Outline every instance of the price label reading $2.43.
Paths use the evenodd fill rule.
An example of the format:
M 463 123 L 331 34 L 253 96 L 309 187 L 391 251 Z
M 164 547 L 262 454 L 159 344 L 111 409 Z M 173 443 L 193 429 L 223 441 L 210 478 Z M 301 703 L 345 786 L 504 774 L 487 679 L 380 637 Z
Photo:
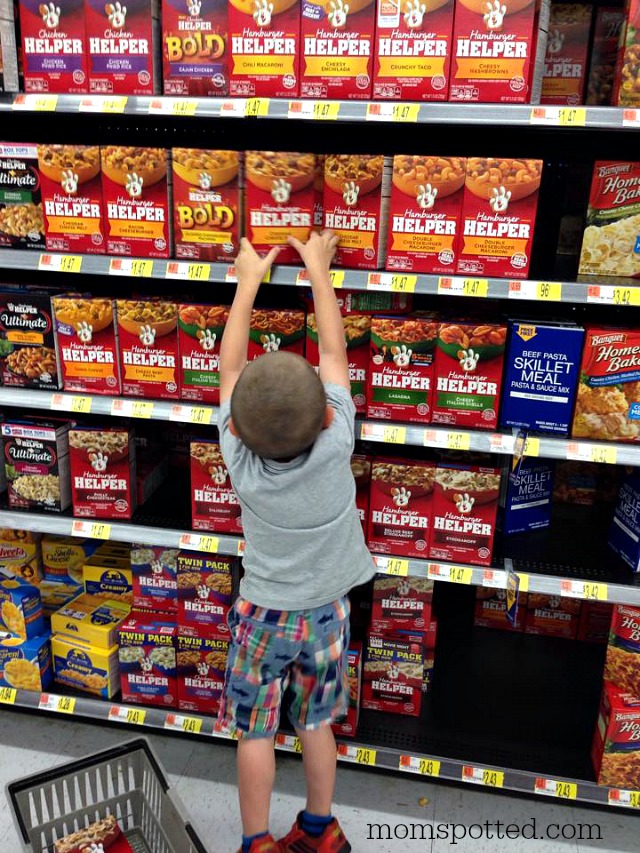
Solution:
M 377 753 L 376 750 L 343 744 L 338 744 L 338 754 L 341 759 L 366 766 L 375 766 Z
M 399 769 L 403 771 L 436 778 L 440 775 L 441 762 L 437 760 L 431 759 L 420 758 L 413 756 L 405 755 L 401 755 L 399 762 Z

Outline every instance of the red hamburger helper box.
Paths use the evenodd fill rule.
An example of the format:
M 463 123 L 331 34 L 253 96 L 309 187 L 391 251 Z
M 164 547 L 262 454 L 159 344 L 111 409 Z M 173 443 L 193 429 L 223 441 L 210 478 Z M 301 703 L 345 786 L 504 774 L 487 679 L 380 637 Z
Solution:
M 220 555 L 181 551 L 178 557 L 178 626 L 183 629 L 192 629 L 203 635 L 229 639 L 229 629 L 227 623 L 227 617 L 231 604 L 233 581 L 233 572 L 237 564 L 237 559 Z
M 88 63 L 83 0 L 61 0 L 46 4 L 40 0 L 20 0 L 20 25 L 22 42 L 25 89 L 26 93 L 68 93 L 79 94 L 88 92 Z
M 550 0 L 509 0 L 505 3 L 494 0 L 456 0 L 453 36 L 453 53 L 449 95 L 449 101 L 493 103 L 537 103 L 539 96 L 545 50 Z
M 428 630 L 431 620 L 431 610 L 434 582 L 425 578 L 412 576 L 399 577 L 379 574 L 374 579 L 371 621 L 371 632 L 376 633 L 403 631 L 424 632 Z
M 70 458 L 73 512 L 76 517 L 101 518 L 131 518 L 137 503 L 135 438 L 133 431 L 127 428 L 105 427 L 75 427 L 69 431 Z
M 335 734 L 344 737 L 352 737 L 356 735 L 360 707 L 362 687 L 362 647 L 361 643 L 352 642 L 347 654 L 348 668 L 347 676 L 349 693 L 349 703 L 346 716 L 339 722 L 335 723 L 332 727 Z
M 527 602 L 527 593 L 519 594 L 515 625 L 507 617 L 506 589 L 478 588 L 476 590 L 476 599 L 474 621 L 475 626 L 511 631 L 522 632 L 524 628 Z
M 239 534 L 242 530 L 241 510 L 236 493 L 233 488 L 217 441 L 197 441 L 190 444 L 192 526 L 193 530 L 200 530 Z
M 305 341 L 305 314 L 303 310 L 277 309 L 252 309 L 248 346 L 248 360 L 253 360 L 267 353 L 282 350 L 303 356 Z
M 219 371 L 219 357 L 220 345 L 229 310 L 228 306 L 181 304 L 178 308 L 178 324 L 180 371 L 180 399 L 215 404 L 219 403 L 220 376 Z
M 622 806 L 630 806 L 630 789 L 640 789 L 640 698 L 630 693 L 621 690 L 606 680 L 603 683 L 603 692 L 592 747 L 591 756 L 597 783 L 619 789 L 610 791 L 610 802 Z
M 349 373 L 352 398 L 358 414 L 364 414 L 366 410 L 366 401 L 367 379 L 370 358 L 371 316 L 364 314 L 354 314 L 343 315 L 343 324 L 349 364 Z M 306 320 L 306 339 L 305 354 L 307 359 L 312 366 L 319 368 L 320 359 L 319 354 L 319 340 L 315 313 L 308 313 Z
M 420 638 L 402 638 L 397 635 L 387 636 L 372 633 L 368 636 L 363 676 L 362 693 L 362 707 L 366 709 L 395 713 L 412 716 L 419 716 L 421 707 L 424 672 L 424 649 Z
M 356 486 L 356 505 L 366 539 L 369 508 L 369 496 L 371 477 L 372 457 L 361 454 L 354 454 L 351 458 L 351 468 L 354 478 Z
M 612 618 L 612 605 L 601 602 L 584 601 L 582 606 L 577 639 L 583 641 L 606 644 L 608 640 Z
M 530 593 L 528 596 L 524 633 L 559 637 L 570 639 L 576 639 L 579 626 L 582 603 L 578 600 L 565 597 Z
M 170 549 L 159 546 L 150 546 L 143 544 L 133 544 L 130 553 L 134 608 L 143 610 L 175 615 L 177 608 L 177 549 Z
M 593 6 L 581 4 L 566 4 L 552 3 L 550 12 L 549 33 L 547 43 L 540 103 L 545 104 L 565 104 L 574 105 L 584 103 L 584 96 L 587 74 L 588 52 Z
M 178 670 L 178 706 L 180 710 L 194 711 L 213 716 L 217 714 L 224 687 L 228 650 L 231 640 L 201 635 L 197 629 L 180 627 L 177 640 L 178 648 L 177 656 Z
M 101 0 L 85 0 L 85 11 L 88 48 L 89 93 L 97 94 L 151 95 L 159 90 L 160 76 L 159 55 L 160 17 L 159 0 L 129 0 L 125 3 L 105 3 Z
M 122 698 L 124 702 L 164 707 L 176 707 L 178 699 L 176 653 L 177 627 L 169 618 L 162 618 L 149 614 L 135 612 L 120 626 L 118 634 L 120 675 Z
M 116 309 L 120 349 L 120 362 L 123 393 L 128 396 L 164 399 L 178 399 L 178 360 L 177 303 L 142 299 L 144 300 L 116 300 Z
M 338 1 L 324 0 L 313 2 L 302 0 L 301 25 L 301 34 L 303 42 L 301 96 L 322 99 L 370 99 L 372 85 L 375 19 L 375 0 L 342 0 Z
M 435 463 L 376 459 L 372 467 L 368 532 L 368 544 L 372 553 L 391 554 L 406 557 L 426 557 L 431 525 L 433 489 L 436 470 Z
M 199 0 L 162 0 L 163 83 L 165 95 L 222 96 L 228 94 L 229 82 L 228 27 L 228 11 L 226 3 L 203 3 Z
M 465 564 L 490 565 L 492 554 L 500 489 L 500 469 L 487 467 L 439 464 L 435 476 L 435 486 L 433 500 L 433 519 L 431 529 L 429 558 Z
M 374 98 L 382 99 L 426 101 L 446 101 L 448 92 L 451 56 L 454 9 L 454 0 L 430 0 L 424 3 L 404 2 L 397 0 L 377 0 L 377 15 Z
M 299 94 L 300 78 L 300 0 L 229 0 L 228 10 L 229 16 L 228 24 L 232 65 L 230 85 L 230 95 L 238 97 L 295 97 Z

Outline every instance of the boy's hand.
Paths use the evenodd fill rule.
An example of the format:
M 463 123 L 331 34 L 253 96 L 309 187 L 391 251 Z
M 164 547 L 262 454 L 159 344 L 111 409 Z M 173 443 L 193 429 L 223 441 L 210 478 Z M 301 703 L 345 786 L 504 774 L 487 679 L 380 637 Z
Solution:
M 273 247 L 263 259 L 257 252 L 248 239 L 243 237 L 240 244 L 240 250 L 235 262 L 235 269 L 239 287 L 249 287 L 256 291 L 277 257 L 281 247 Z
M 328 275 L 338 244 L 338 238 L 331 229 L 326 229 L 319 233 L 312 231 L 306 244 L 291 236 L 288 237 L 288 243 L 298 251 L 312 279 L 322 274 Z

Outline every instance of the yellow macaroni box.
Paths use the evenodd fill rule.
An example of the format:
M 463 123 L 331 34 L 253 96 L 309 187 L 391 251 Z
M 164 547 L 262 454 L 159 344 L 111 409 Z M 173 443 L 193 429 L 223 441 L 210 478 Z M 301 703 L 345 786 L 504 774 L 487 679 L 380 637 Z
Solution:
M 109 700 L 119 688 L 118 651 L 117 644 L 105 649 L 77 643 L 72 639 L 54 634 L 52 638 L 52 650 L 54 677 L 57 683 L 99 696 Z
M 84 539 L 68 536 L 45 535 L 42 541 L 42 556 L 45 579 L 56 582 L 72 583 L 77 586 L 81 585 L 83 580 L 82 569 L 84 564 L 98 548 L 98 540 Z
M 132 585 L 132 572 L 129 561 L 116 557 L 98 557 L 94 557 L 85 564 L 83 571 L 85 592 L 89 595 L 103 597 L 121 597 L 130 604 L 133 600 Z
M 40 593 L 36 587 L 25 583 L 17 579 L 5 579 L 0 582 L 0 645 L 9 646 L 14 646 L 44 633 L 44 625 Z
M 40 543 L 23 541 L 7 540 L 0 538 L 0 575 L 11 575 L 30 584 L 39 585 L 43 576 Z
M 45 580 L 38 586 L 41 596 L 43 613 L 46 618 L 50 618 L 52 614 L 58 610 L 78 595 L 81 590 L 79 586 L 73 583 L 67 583 L 55 581 Z
M 12 647 L 0 647 L 0 687 L 6 687 L 25 690 L 38 691 L 46 690 L 49 686 L 53 677 L 50 639 L 50 634 L 44 634 Z
M 107 650 L 117 643 L 117 636 L 119 627 L 129 614 L 130 608 L 127 603 L 116 598 L 108 600 L 82 593 L 53 615 L 51 621 L 51 625 L 53 633 L 84 644 Z

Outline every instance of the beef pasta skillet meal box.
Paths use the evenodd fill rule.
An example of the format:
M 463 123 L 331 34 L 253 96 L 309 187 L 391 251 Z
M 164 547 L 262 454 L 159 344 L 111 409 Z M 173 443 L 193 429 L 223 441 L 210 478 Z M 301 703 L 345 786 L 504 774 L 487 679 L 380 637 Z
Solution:
M 505 473 L 503 480 L 503 494 L 501 502 L 504 508 L 503 519 L 503 534 L 508 535 L 549 528 L 552 507 L 554 463 L 546 460 L 540 460 L 530 457 L 523 457 L 516 468 Z
M 354 478 L 356 486 L 356 505 L 366 539 L 369 510 L 369 497 L 371 477 L 372 458 L 363 454 L 354 454 L 351 458 L 351 468 Z
M 226 261 L 238 253 L 241 227 L 240 154 L 234 151 L 173 148 L 172 154 L 173 196 L 175 252 L 176 258 L 216 261 Z
M 439 464 L 435 476 L 435 485 L 433 499 L 433 517 L 428 558 L 473 565 L 490 565 L 492 554 L 501 478 L 499 469 L 486 467 Z
M 228 94 L 229 82 L 228 16 L 227 3 L 216 0 L 197 1 L 173 0 L 163 0 L 162 5 L 163 81 L 164 95 L 221 96 Z
M 300 29 L 301 0 L 276 0 L 269 2 L 262 0 L 229 0 L 228 20 L 231 62 L 230 95 L 237 97 L 272 97 L 290 98 L 299 95 L 301 42 Z
M 217 714 L 224 687 L 229 643 L 229 639 L 203 636 L 193 629 L 186 629 L 180 626 L 177 639 L 178 689 L 178 707 L 182 710 L 199 712 L 213 716 Z
M 621 28 L 612 103 L 617 106 L 636 107 L 640 106 L 640 40 L 638 34 L 640 30 L 640 3 L 636 0 L 626 0 L 624 4 L 624 11 L 625 19 Z
M 136 463 L 135 444 L 133 431 L 126 427 L 97 427 L 76 427 L 70 430 L 69 437 L 73 510 L 76 517 L 99 518 L 131 518 L 136 506 Z
M 177 610 L 177 563 L 178 553 L 177 549 L 168 549 L 161 546 L 150 546 L 142 544 L 133 544 L 130 556 L 133 583 L 134 603 L 135 608 L 157 612 L 175 614 Z
M 159 148 L 144 148 L 124 146 L 106 146 L 101 149 L 103 196 L 106 210 L 107 254 L 160 258 L 169 258 L 171 251 L 169 201 L 167 175 L 169 151 Z
M 544 104 L 565 104 L 574 105 L 584 103 L 584 95 L 587 73 L 589 39 L 593 10 L 592 5 L 552 3 L 550 12 L 549 35 L 547 42 L 540 102 Z
M 370 358 L 370 342 L 372 319 L 370 315 L 349 314 L 342 317 L 349 364 L 349 373 L 352 398 L 358 414 L 364 414 L 366 410 L 366 398 L 367 380 Z M 320 362 L 318 333 L 315 313 L 308 313 L 306 321 L 306 342 L 305 355 L 311 365 L 318 368 Z
M 610 528 L 608 542 L 609 547 L 625 561 L 635 573 L 640 571 L 640 476 L 635 468 L 627 473 L 619 491 L 612 523 Z
M 41 197 L 41 180 L 38 168 L 37 145 L 0 143 L 0 248 L 8 248 L 41 250 L 45 248 L 45 237 L 44 218 Z
M 542 160 L 481 158 L 473 157 L 467 160 L 460 243 L 458 251 L 457 273 L 508 278 L 526 278 L 529 270 L 542 170 Z
M 4 444 L 5 469 L 8 483 L 8 504 L 15 509 L 38 509 L 59 514 L 71 505 L 69 454 L 69 422 L 33 418 L 28 421 L 4 420 L 1 427 Z
M 316 155 L 297 152 L 259 151 L 246 151 L 245 234 L 258 252 L 267 252 L 274 246 L 281 246 L 277 263 L 300 263 L 300 257 L 293 247 L 288 245 L 287 238 L 291 235 L 306 243 L 313 225 L 316 197 L 314 182 L 317 168 Z
M 376 459 L 372 467 L 368 531 L 367 541 L 372 552 L 407 557 L 426 557 L 430 533 L 434 483 L 436 469 L 434 463 L 429 463 Z
M 439 324 L 435 317 L 383 317 L 373 317 L 371 336 L 371 359 L 369 370 L 367 397 L 367 417 L 427 423 L 431 420 L 435 347 Z
M 182 304 L 178 306 L 178 325 L 180 368 L 180 399 L 213 404 L 219 403 L 220 376 L 219 371 L 219 360 L 220 344 L 229 312 L 229 306 Z
M 177 628 L 174 622 L 168 619 L 162 619 L 149 614 L 135 613 L 121 625 L 118 633 L 120 680 L 123 702 L 163 707 L 177 707 L 177 662 L 176 658 Z
M 377 99 L 428 101 L 446 101 L 448 92 L 451 57 L 454 10 L 454 0 L 429 0 L 423 4 L 407 0 L 377 0 L 376 50 L 373 95 Z
M 252 360 L 269 352 L 284 350 L 300 355 L 304 355 L 305 333 L 305 313 L 301 310 L 258 309 L 253 308 L 251 318 L 248 346 L 248 360 Z
M 57 339 L 55 334 L 51 298 L 48 294 L 18 289 L 4 292 L 0 288 L 0 373 L 4 386 L 54 390 L 62 388 L 62 378 Z
M 70 297 L 54 297 L 52 302 L 65 390 L 114 395 L 121 393 L 121 383 L 118 353 L 118 332 L 114 321 L 115 303 L 110 299 Z
M 372 85 L 375 23 L 375 0 L 355 0 L 331 4 L 332 0 L 302 0 L 301 23 L 302 53 L 302 67 L 301 96 L 322 99 L 370 99 Z
M 583 274 L 640 277 L 640 162 L 622 161 L 597 161 L 594 165 L 586 222 L 580 257 L 579 272 Z
M 591 756 L 596 780 L 599 785 L 612 786 L 610 797 L 619 796 L 623 793 L 614 789 L 628 790 L 640 788 L 640 753 L 638 747 L 640 736 L 640 699 L 631 693 L 619 689 L 609 682 L 604 680 L 602 696 L 592 747 Z M 620 806 L 625 804 L 618 799 Z
M 362 686 L 362 645 L 358 642 L 352 642 L 347 653 L 348 670 L 347 675 L 349 694 L 349 703 L 346 716 L 338 722 L 332 725 L 334 734 L 344 737 L 352 737 L 356 735 L 361 700 Z
M 581 357 L 585 330 L 577 326 L 556 324 L 540 324 L 514 321 L 509 324 L 509 340 L 505 361 L 504 387 L 501 407 L 500 422 L 502 426 L 565 435 L 569 432 L 579 377 Z
M 572 431 L 572 436 L 578 438 L 640 442 L 640 331 L 633 329 L 587 326 Z
M 590 62 L 586 101 L 588 105 L 610 106 L 612 102 L 619 39 L 621 28 L 625 19 L 623 10 L 618 8 L 605 7 L 596 9 L 596 16 L 592 49 L 590 55 Z
M 40 0 L 20 0 L 20 25 L 22 40 L 25 92 L 30 93 L 47 93 L 80 94 L 88 92 L 88 65 L 84 7 L 84 0 L 63 0 L 59 2 L 46 4 Z
M 432 423 L 462 426 L 474 429 L 496 429 L 501 390 L 504 354 L 507 330 L 505 326 L 496 324 L 456 323 L 440 323 L 435 358 L 435 389 L 433 394 Z
M 452 273 L 455 268 L 466 168 L 466 158 L 395 155 L 393 162 L 393 171 L 389 227 L 390 237 L 386 265 L 387 270 L 408 271 L 422 273 Z
M 391 160 L 380 155 L 327 155 L 325 162 L 324 193 L 323 197 L 324 213 L 324 227 L 334 230 L 338 238 L 338 247 L 335 257 L 336 265 L 354 268 L 377 269 L 384 266 L 386 254 L 388 219 L 391 179 Z
M 193 530 L 201 530 L 235 534 L 239 534 L 242 530 L 241 509 L 220 450 L 219 442 L 211 441 L 191 442 L 191 517 Z
M 371 620 L 371 632 L 376 633 L 393 632 L 399 630 L 406 631 L 426 631 L 431 621 L 431 606 L 434 582 L 425 578 L 411 576 L 397 577 L 385 575 L 378 575 L 374 578 Z
M 217 636 L 229 640 L 229 628 L 227 622 L 227 616 L 231 605 L 233 582 L 233 573 L 237 562 L 235 558 L 184 551 L 178 555 L 178 625 L 182 628 L 191 628 L 207 636 Z
M 120 361 L 123 393 L 128 396 L 164 399 L 178 399 L 178 337 L 177 333 L 178 305 L 172 302 L 145 300 L 116 300 L 116 311 L 119 334 Z
M 620 689 L 631 693 L 636 696 L 640 696 L 640 609 L 626 605 L 616 605 L 613 610 L 604 674 L 604 678 Z
M 160 78 L 159 55 L 160 15 L 159 0 L 129 0 L 125 3 L 105 3 L 100 0 L 85 0 L 85 8 L 88 54 L 89 92 L 95 94 L 151 95 L 158 91 Z
M 421 707 L 424 664 L 424 649 L 421 643 L 392 636 L 388 637 L 371 633 L 368 638 L 363 674 L 362 695 L 362 707 L 366 709 L 396 713 L 411 716 L 419 716 Z

